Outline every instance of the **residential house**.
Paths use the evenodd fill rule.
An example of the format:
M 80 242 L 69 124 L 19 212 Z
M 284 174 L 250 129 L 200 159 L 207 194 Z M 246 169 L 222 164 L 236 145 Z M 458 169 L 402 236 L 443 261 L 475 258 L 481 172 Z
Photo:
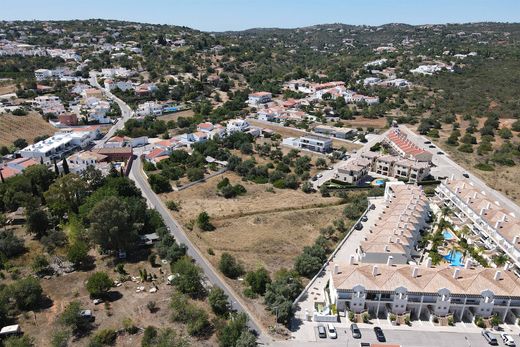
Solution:
M 253 105 L 257 105 L 267 103 L 271 101 L 272 99 L 272 94 L 268 92 L 257 92 L 255 93 L 249 94 L 248 101 L 249 104 Z

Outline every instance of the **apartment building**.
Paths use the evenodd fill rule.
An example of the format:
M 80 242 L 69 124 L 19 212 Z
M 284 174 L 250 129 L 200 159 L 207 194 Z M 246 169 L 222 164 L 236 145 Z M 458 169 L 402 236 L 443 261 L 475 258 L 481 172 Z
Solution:
M 356 252 L 357 259 L 364 263 L 385 263 L 390 262 L 398 264 L 405 264 L 412 260 L 413 251 L 420 236 L 420 231 L 426 228 L 429 208 L 425 194 L 420 186 L 405 184 L 402 182 L 388 182 L 385 188 L 385 205 L 376 222 L 370 229 L 365 231 L 365 234 Z
M 520 218 L 511 211 L 502 206 L 484 191 L 482 191 L 474 186 L 473 182 L 463 179 L 455 179 L 451 177 L 445 180 L 437 187 L 436 194 L 457 216 L 465 222 L 471 225 L 471 231 L 480 238 L 482 242 L 492 249 L 498 248 L 508 255 L 511 261 L 516 267 L 520 267 Z
M 101 165 L 106 164 L 107 156 L 95 152 L 87 151 L 82 151 L 72 155 L 67 158 L 67 163 L 68 161 L 70 171 L 74 173 L 80 173 L 86 170 L 90 165 L 99 169 Z M 108 167 L 108 165 L 104 165 L 104 169 Z
M 426 151 L 419 147 L 407 138 L 407 134 L 401 133 L 399 129 L 395 129 L 387 135 L 383 141 L 383 145 L 387 147 L 392 154 L 397 155 L 404 158 L 422 162 L 431 162 L 432 158 L 432 154 L 430 152 Z
M 364 158 L 350 158 L 346 163 L 337 169 L 334 175 L 334 179 L 343 182 L 351 184 L 355 184 L 362 178 L 368 174 L 371 164 L 369 160 Z
M 331 303 L 336 305 L 339 312 L 350 310 L 356 313 L 367 312 L 376 317 L 385 317 L 390 313 L 398 315 L 408 313 L 412 319 L 430 320 L 436 317 L 445 317 L 450 315 L 456 320 L 471 322 L 477 316 L 488 318 L 495 314 L 507 322 L 514 322 L 520 311 L 520 279 L 507 269 L 497 269 L 465 266 L 464 268 L 444 266 L 433 267 L 429 258 L 424 265 L 390 264 L 368 264 L 356 263 L 352 259 L 347 263 L 334 263 L 330 265 L 329 291 Z

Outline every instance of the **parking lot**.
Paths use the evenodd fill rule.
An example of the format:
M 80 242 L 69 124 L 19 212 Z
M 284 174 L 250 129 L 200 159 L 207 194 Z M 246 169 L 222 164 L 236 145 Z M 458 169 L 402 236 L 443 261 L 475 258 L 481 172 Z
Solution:
M 425 330 L 423 326 L 416 329 L 412 327 L 392 327 L 386 328 L 382 325 L 387 344 L 396 344 L 405 347 L 468 347 L 488 346 L 488 344 L 481 334 L 479 329 L 475 327 L 469 327 L 466 332 L 461 329 L 452 327 L 453 332 L 442 330 L 432 326 Z M 372 326 L 365 324 L 359 324 L 362 335 L 362 339 L 354 339 L 350 331 L 348 324 L 342 323 L 334 323 L 338 335 L 337 339 L 331 339 L 328 334 L 326 338 L 319 338 L 317 328 L 319 324 L 326 326 L 326 323 L 312 323 L 314 325 L 315 341 L 287 341 L 274 343 L 273 346 L 309 346 L 317 344 L 321 346 L 359 346 L 361 342 L 378 343 Z M 517 331 L 508 332 L 514 339 L 517 346 L 520 346 L 520 338 Z M 499 346 L 505 346 L 500 337 L 499 332 L 492 332 L 497 339 Z

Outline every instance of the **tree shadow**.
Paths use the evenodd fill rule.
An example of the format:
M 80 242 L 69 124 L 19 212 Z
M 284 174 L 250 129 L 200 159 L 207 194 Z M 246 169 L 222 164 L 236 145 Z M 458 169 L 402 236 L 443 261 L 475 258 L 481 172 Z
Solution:
M 106 301 L 113 302 L 120 300 L 122 297 L 123 299 L 123 294 L 120 292 L 116 290 L 112 291 L 110 291 L 104 294 L 103 297 Z

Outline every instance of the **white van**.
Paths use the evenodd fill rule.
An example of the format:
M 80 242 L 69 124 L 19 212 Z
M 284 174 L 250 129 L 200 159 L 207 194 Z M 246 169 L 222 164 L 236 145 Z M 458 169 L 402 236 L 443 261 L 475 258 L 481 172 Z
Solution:
M 337 337 L 337 335 L 336 328 L 330 323 L 327 324 L 327 328 L 329 335 L 329 337 L 332 339 L 336 339 Z

